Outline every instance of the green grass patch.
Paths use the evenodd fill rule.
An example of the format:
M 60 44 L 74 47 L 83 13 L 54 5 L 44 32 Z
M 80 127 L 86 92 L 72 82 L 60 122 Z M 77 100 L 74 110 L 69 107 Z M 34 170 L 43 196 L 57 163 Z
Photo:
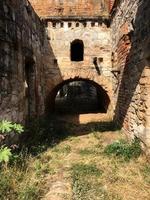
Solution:
M 99 169 L 93 164 L 84 164 L 80 163 L 72 166 L 71 171 L 72 169 L 72 182 L 73 196 L 73 200 L 80 200 L 91 199 L 95 199 L 95 198 L 98 194 L 99 189 L 102 186 L 97 183 L 95 183 L 95 178 L 101 176 L 103 172 Z M 92 180 L 92 177 L 96 177 L 94 178 Z M 105 195 L 103 192 L 102 195 Z
M 111 144 L 106 146 L 104 150 L 104 153 L 107 155 L 115 155 L 116 157 L 120 157 L 127 161 L 128 161 L 133 158 L 138 158 L 140 155 L 142 151 L 141 150 L 140 142 L 137 138 L 133 140 L 131 144 L 127 142 L 128 141 L 122 139 Z
M 77 164 L 73 165 L 71 169 L 73 173 L 73 176 L 77 177 L 78 176 L 89 176 L 87 175 L 94 176 L 101 176 L 103 172 L 103 171 L 97 168 L 95 164 L 85 164 L 79 163 L 81 164 Z
M 101 183 L 101 177 L 103 173 L 103 171 L 102 170 L 97 168 L 95 164 L 84 164 L 80 163 L 80 164 L 73 165 L 72 169 L 71 167 L 72 173 L 72 184 L 73 196 L 73 200 L 120 200 L 120 199 L 117 195 L 111 194 L 109 192 L 106 186 Z
M 107 200 L 109 199 L 108 194 L 104 187 L 100 184 L 95 182 L 95 183 L 92 182 L 85 179 L 78 179 L 74 182 L 73 189 L 73 200 L 94 200 L 98 199 L 101 200 Z

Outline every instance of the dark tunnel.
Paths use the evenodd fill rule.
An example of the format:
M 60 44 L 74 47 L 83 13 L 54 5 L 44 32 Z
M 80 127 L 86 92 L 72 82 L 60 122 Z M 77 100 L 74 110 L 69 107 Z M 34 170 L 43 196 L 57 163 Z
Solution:
M 70 79 L 68 80 L 63 82 L 57 85 L 52 91 L 49 96 L 47 100 L 47 111 L 50 113 L 74 114 L 78 114 L 97 113 L 107 113 L 108 108 L 110 103 L 110 99 L 106 91 L 99 85 L 93 81 L 89 80 L 81 79 Z

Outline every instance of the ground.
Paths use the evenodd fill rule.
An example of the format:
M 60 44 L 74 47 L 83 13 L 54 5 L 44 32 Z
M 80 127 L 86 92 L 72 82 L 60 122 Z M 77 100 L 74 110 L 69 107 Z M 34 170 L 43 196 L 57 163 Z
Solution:
M 107 199 L 120 200 L 118 199 L 129 200 L 136 199 L 142 200 L 149 199 L 150 192 L 149 191 L 150 188 L 149 183 L 144 180 L 140 171 L 144 162 L 142 158 L 138 160 L 129 162 L 124 162 L 121 160 L 116 159 L 105 156 L 103 152 L 105 146 L 110 143 L 123 137 L 121 133 L 117 131 L 113 132 L 94 132 L 92 131 L 85 135 L 72 136 L 63 141 L 58 145 L 45 153 L 45 156 L 51 156 L 50 166 L 54 169 L 54 174 L 47 176 L 47 182 L 48 192 L 43 199 L 48 200 L 72 199 L 77 200 L 82 200 L 86 199 L 93 200 L 102 200 Z
M 128 160 L 123 159 L 123 157 L 118 157 L 111 155 L 107 155 L 104 151 L 108 145 L 113 143 L 115 141 L 124 140 L 124 134 L 110 123 L 107 122 L 103 123 L 95 123 L 97 122 L 75 125 L 69 122 L 59 121 L 55 120 L 55 129 L 57 126 L 57 134 L 64 135 L 64 136 L 53 142 L 53 144 L 46 148 L 42 148 L 43 144 L 37 145 L 36 148 L 32 146 L 36 152 L 35 155 L 30 155 L 27 162 L 24 161 L 24 164 L 19 173 L 19 168 L 11 171 L 12 176 L 14 172 L 13 181 L 9 180 L 14 187 L 11 192 L 10 187 L 8 191 L 0 189 L 0 192 L 7 196 L 0 196 L 2 200 L 10 199 L 29 200 L 39 199 L 46 200 L 115 200 L 149 200 L 150 194 L 150 167 L 143 155 L 137 158 L 133 158 Z M 18 174 L 18 176 L 17 181 L 14 177 Z M 24 173 L 24 177 L 21 176 L 20 173 Z M 66 135 L 64 134 L 65 130 L 68 131 Z M 8 178 L 7 170 L 5 172 Z M 15 192 L 13 190 L 18 187 Z M 111 128 L 111 131 L 106 130 Z

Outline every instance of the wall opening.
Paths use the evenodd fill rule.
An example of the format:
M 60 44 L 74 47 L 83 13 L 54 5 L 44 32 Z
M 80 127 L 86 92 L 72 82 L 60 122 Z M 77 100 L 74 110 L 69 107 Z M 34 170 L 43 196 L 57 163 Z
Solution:
M 71 43 L 71 61 L 83 61 L 84 57 L 84 45 L 82 40 L 77 40 L 79 39 L 75 40 Z
M 95 82 L 83 79 L 72 79 L 74 80 L 69 80 L 65 81 L 54 88 L 49 97 L 47 104 L 48 109 L 50 112 L 54 112 L 60 114 L 78 114 L 97 113 L 107 113 L 110 102 L 110 101 L 109 97 L 107 93 L 101 86 L 96 83 Z
M 35 64 L 33 60 L 34 59 L 26 59 L 25 62 L 25 106 L 26 114 L 26 118 L 29 119 L 31 118 L 31 114 L 32 116 L 34 112 L 35 114 L 35 69 L 34 64 Z

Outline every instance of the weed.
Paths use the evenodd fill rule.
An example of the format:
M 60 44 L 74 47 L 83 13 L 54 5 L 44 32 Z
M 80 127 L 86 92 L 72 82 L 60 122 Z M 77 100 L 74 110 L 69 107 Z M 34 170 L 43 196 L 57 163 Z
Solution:
M 69 154 L 71 151 L 71 147 L 68 145 L 63 146 L 65 147 L 54 147 L 52 151 L 58 153 Z
M 27 185 L 19 192 L 19 196 L 18 194 L 20 200 L 35 200 L 35 199 L 39 200 L 40 198 L 40 192 L 39 187 L 35 184 L 31 184 L 33 185 Z
M 72 182 L 73 196 L 73 200 L 91 200 L 96 199 L 100 200 L 100 199 L 104 200 L 108 200 L 109 198 L 108 193 L 105 188 L 98 180 L 98 178 L 102 175 L 103 171 L 97 168 L 96 165 L 92 164 L 85 164 L 87 165 L 80 163 L 82 164 L 79 164 L 73 165 L 72 170 L 72 176 L 73 184 Z
M 141 149 L 140 142 L 138 139 L 134 139 L 130 145 L 126 140 L 120 140 L 113 143 L 107 146 L 106 147 L 104 151 L 104 153 L 108 155 L 112 155 L 112 154 L 116 156 L 116 157 L 120 157 L 124 158 L 124 160 L 128 161 L 133 158 L 137 158 L 139 157 L 141 153 Z
M 95 166 L 97 165 L 91 164 L 85 164 L 79 163 L 81 164 L 76 164 L 72 166 L 71 170 L 73 171 L 73 176 L 77 177 L 78 176 L 84 176 L 88 175 L 93 176 L 91 175 L 98 176 L 102 175 L 102 172 L 103 174 L 102 170 L 99 169 Z
M 145 166 L 144 164 L 144 167 L 140 170 L 143 176 L 145 181 L 150 184 L 150 167 L 147 163 Z
M 99 199 L 104 200 L 108 200 L 108 196 L 107 192 L 101 184 L 97 183 L 93 183 L 87 180 L 83 179 L 79 179 L 75 181 L 73 187 L 73 200 L 91 200 L 96 199 L 101 200 Z
M 5 200 L 7 196 L 8 200 L 11 196 L 12 200 L 13 198 L 16 199 L 13 197 L 16 197 L 16 193 L 15 195 L 16 192 L 13 187 L 14 183 L 12 181 L 12 177 L 11 173 L 5 172 L 0 172 L 0 178 L 1 176 L 0 181 L 0 198 L 1 200 Z
M 34 167 L 35 169 L 35 175 L 36 173 L 37 177 L 44 176 L 47 174 L 54 174 L 55 173 L 54 169 L 50 168 L 48 163 L 43 163 L 39 160 L 36 160 Z
M 13 144 L 9 145 L 7 143 L 9 142 L 6 142 L 6 138 L 9 138 L 10 141 L 9 135 L 10 136 L 13 133 L 17 134 L 21 134 L 24 130 L 23 126 L 20 124 L 14 123 L 6 120 L 2 120 L 1 122 L 0 120 L 0 145 L 3 145 L 1 146 L 0 149 L 0 163 L 8 163 L 9 161 L 12 156 L 12 151 L 11 153 L 12 149 L 9 146 L 12 146 L 14 149 L 16 146 L 16 144 Z M 8 145 L 6 146 L 1 144 L 6 144 Z
M 73 199 L 76 200 L 93 199 L 97 192 L 97 188 L 95 183 L 92 183 L 91 176 L 95 176 L 98 177 L 102 175 L 102 171 L 95 166 L 97 165 L 91 164 L 86 164 L 79 163 L 81 164 L 76 164 L 72 166 L 71 171 L 72 169 L 72 177 L 73 183 L 72 187 L 73 191 Z
M 3 146 L 1 147 L 0 148 L 0 163 L 4 162 L 7 163 L 8 163 L 8 160 L 9 162 L 11 155 L 12 157 L 11 149 L 7 147 Z

